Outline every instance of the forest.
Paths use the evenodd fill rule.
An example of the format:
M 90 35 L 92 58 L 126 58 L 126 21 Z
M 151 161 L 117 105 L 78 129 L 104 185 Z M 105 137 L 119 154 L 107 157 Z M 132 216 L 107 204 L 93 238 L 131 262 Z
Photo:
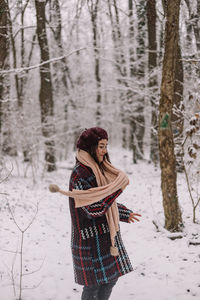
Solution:
M 9 251 L 2 240 L 0 247 L 4 254 L 15 253 L 14 258 L 7 258 L 11 265 L 7 267 L 14 297 L 10 295 L 4 285 L 5 296 L 4 300 L 26 300 L 22 297 L 24 277 L 24 259 L 23 240 L 26 233 L 37 222 L 40 211 L 38 204 L 26 204 L 26 198 L 37 199 L 40 188 L 43 196 L 48 198 L 48 184 L 57 178 L 63 185 L 67 183 L 63 170 L 68 173 L 72 167 L 77 139 L 84 129 L 96 126 L 105 128 L 109 135 L 109 148 L 114 160 L 135 180 L 141 180 L 141 188 L 136 188 L 138 195 L 142 195 L 144 188 L 142 178 L 151 174 L 156 174 L 156 192 L 160 191 L 158 207 L 163 216 L 162 223 L 152 216 L 153 230 L 166 236 L 173 241 L 183 240 L 188 229 L 191 235 L 187 237 L 188 245 L 193 245 L 197 251 L 200 241 L 199 227 L 200 219 L 200 94 L 199 89 L 200 82 L 200 0 L 29 0 L 0 0 L 0 144 L 1 194 L 0 212 L 3 225 L 9 218 L 13 225 L 5 225 L 12 231 L 14 226 L 20 235 L 18 246 L 12 245 Z M 18 208 L 31 217 L 23 230 L 16 218 Z M 153 179 L 149 178 L 146 195 L 155 196 Z M 38 300 L 57 299 L 78 299 L 75 287 L 74 298 L 50 296 L 46 294 L 46 298 L 37 298 Z M 145 172 L 140 174 L 141 179 L 136 179 L 139 168 Z M 21 262 L 19 269 L 15 265 L 18 257 Z M 185 216 L 185 210 L 190 211 L 190 217 Z M 182 295 L 175 299 L 188 299 Z M 37 272 L 44 267 L 42 263 Z M 147 296 L 137 299 L 146 300 Z M 2 238 L 7 235 L 2 231 Z M 171 298 L 155 298 L 161 300 Z

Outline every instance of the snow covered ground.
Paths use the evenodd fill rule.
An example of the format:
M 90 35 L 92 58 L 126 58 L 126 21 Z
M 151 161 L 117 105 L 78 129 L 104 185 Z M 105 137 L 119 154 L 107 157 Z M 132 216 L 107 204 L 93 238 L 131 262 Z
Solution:
M 49 183 L 56 183 L 63 188 L 67 188 L 71 169 L 74 163 L 74 154 L 68 161 L 60 163 L 56 172 L 46 175 L 42 178 L 39 174 L 34 185 L 30 169 L 27 178 L 23 176 L 25 165 L 19 163 L 18 171 L 15 162 L 12 175 L 5 181 L 1 183 L 1 193 L 6 193 L 10 195 L 1 195 L 0 212 L 0 300 L 16 300 L 19 294 L 18 287 L 19 283 L 20 255 L 15 253 L 20 251 L 21 239 L 21 232 L 14 222 L 9 211 L 9 206 L 13 213 L 16 222 L 22 230 L 31 222 L 37 208 L 37 202 L 39 203 L 37 216 L 24 235 L 23 258 L 22 300 L 78 300 L 81 296 L 82 287 L 74 283 L 73 270 L 70 247 L 70 218 L 67 198 L 59 194 L 51 194 L 48 190 Z M 168 234 L 163 230 L 159 233 L 151 221 L 155 220 L 162 229 L 163 219 L 162 197 L 160 187 L 160 171 L 149 164 L 143 163 L 136 165 L 131 164 L 131 154 L 117 150 L 111 152 L 111 159 L 114 164 L 128 173 L 130 180 L 130 185 L 118 199 L 119 202 L 123 203 L 134 211 L 143 214 L 140 223 L 128 224 L 121 223 L 122 237 L 135 271 L 120 278 L 112 293 L 111 300 L 131 299 L 136 300 L 179 300 L 200 299 L 200 246 L 189 245 L 190 240 L 200 240 L 200 225 L 192 224 L 192 209 L 185 181 L 184 174 L 178 175 L 178 195 L 183 214 L 183 218 L 185 225 L 183 238 L 172 240 L 168 238 Z M 199 208 L 197 215 L 199 219 Z

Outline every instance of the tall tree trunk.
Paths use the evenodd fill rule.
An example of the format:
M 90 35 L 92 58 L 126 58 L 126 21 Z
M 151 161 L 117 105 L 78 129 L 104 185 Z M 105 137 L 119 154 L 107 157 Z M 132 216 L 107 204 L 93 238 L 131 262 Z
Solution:
M 134 25 L 133 8 L 133 0 L 128 0 L 128 4 L 129 18 L 129 44 L 130 42 L 129 48 L 130 66 L 130 75 L 132 79 L 135 75 L 135 71 L 136 71 L 134 67 L 134 61 L 135 63 L 134 54 L 134 50 L 133 46 L 134 42 Z
M 101 95 L 101 86 L 100 67 L 99 47 L 98 39 L 97 20 L 98 10 L 99 0 L 88 0 L 89 11 L 90 13 L 92 26 L 93 38 L 93 43 L 95 62 L 95 70 L 96 88 L 97 92 L 96 99 L 96 119 L 97 125 L 100 125 L 101 113 L 101 100 L 102 102 Z
M 139 83 L 139 89 L 144 92 L 145 86 L 145 58 L 144 60 L 145 52 L 145 38 L 146 32 L 145 28 L 146 24 L 146 0 L 139 0 L 136 6 L 137 10 L 138 25 L 137 48 L 137 60 L 138 58 L 137 74 L 136 76 Z M 145 99 L 143 95 L 138 95 L 137 102 L 135 105 L 135 109 L 133 113 L 133 122 L 135 122 L 135 132 L 133 132 L 133 151 L 134 163 L 139 159 L 143 159 L 144 150 L 143 147 L 143 143 L 145 128 L 144 107 L 144 103 Z
M 175 148 L 176 164 L 177 171 L 182 172 L 184 171 L 183 160 L 182 145 L 183 139 L 184 121 L 183 110 L 184 112 L 183 95 L 183 80 L 184 82 L 183 65 L 181 52 L 181 48 L 179 42 L 178 43 L 176 62 L 175 72 L 174 93 L 174 111 L 172 115 L 172 127 L 173 131 Z
M 128 129 L 127 131 L 129 124 L 129 117 L 125 111 L 124 108 L 126 106 L 127 102 L 127 93 L 128 89 L 127 78 L 127 73 L 126 62 L 123 47 L 122 33 L 121 32 L 119 16 L 118 8 L 118 4 L 116 0 L 108 0 L 108 7 L 111 24 L 112 30 L 112 38 L 114 46 L 114 51 L 115 67 L 118 75 L 117 78 L 117 82 L 120 90 L 119 95 L 121 115 L 122 129 L 122 144 L 123 148 L 128 148 L 129 141 L 127 137 L 128 137 Z
M 60 5 L 59 0 L 51 0 L 50 2 L 49 0 L 50 10 L 50 25 L 56 44 L 56 48 L 58 48 L 58 56 L 63 56 L 64 54 L 63 44 L 62 37 L 62 21 Z M 60 72 L 61 74 L 61 82 L 62 82 L 65 89 L 66 94 L 68 95 L 69 93 L 69 82 L 72 86 L 73 85 L 71 77 L 67 63 L 66 58 L 63 58 L 60 62 L 54 63 L 53 67 L 54 67 L 56 73 Z M 58 92 L 60 88 L 60 83 L 59 85 L 60 78 L 58 78 L 56 83 L 55 81 L 55 86 L 56 92 Z
M 12 117 L 12 113 L 13 109 L 10 106 L 14 104 L 9 101 L 8 100 L 5 115 L 5 120 L 7 120 L 7 125 L 4 131 L 3 151 L 9 155 L 16 156 L 17 154 L 17 147 L 15 139 L 13 137 L 13 132 L 10 120 Z M 17 51 L 15 39 L 13 32 L 13 19 L 11 16 L 11 12 L 9 6 L 9 1 L 7 1 L 8 11 L 8 29 L 9 33 L 10 47 L 12 58 L 12 66 L 15 70 L 18 67 L 17 62 Z M 17 73 L 15 73 L 14 76 L 16 94 L 17 100 L 17 104 L 18 108 L 21 107 L 20 88 L 20 82 L 19 77 Z M 14 18 L 15 20 L 19 13 L 19 12 L 17 12 Z M 17 4 L 17 6 L 20 5 L 20 0 Z M 7 86 L 7 90 L 8 92 L 8 88 Z
M 61 103 L 58 105 L 56 105 L 55 117 L 60 119 L 61 118 L 66 121 L 61 125 L 59 121 L 56 127 L 56 131 L 61 132 L 61 137 L 56 141 L 57 149 L 57 155 L 61 160 L 63 157 L 66 159 L 67 150 L 69 142 L 68 141 L 69 136 L 68 133 L 69 129 L 68 112 L 69 104 L 73 107 L 75 106 L 75 101 L 73 98 L 74 93 L 73 88 L 73 83 L 70 72 L 68 66 L 66 57 L 63 57 L 61 60 L 54 63 L 52 67 L 53 73 L 52 77 L 53 87 L 53 96 L 56 100 L 56 103 Z M 49 0 L 49 23 L 51 31 L 53 35 L 51 42 L 51 47 L 50 49 L 52 57 L 59 57 L 64 56 L 64 49 L 62 35 L 62 20 L 60 2 L 59 0 Z M 75 114 L 75 108 L 73 113 Z
M 197 0 L 197 9 L 196 14 L 197 15 L 193 16 L 193 25 L 194 31 L 196 42 L 196 44 L 198 55 L 200 55 L 200 26 L 199 22 L 200 12 L 200 0 Z
M 19 123 L 19 127 L 21 135 L 22 140 L 21 141 L 22 151 L 23 149 L 24 162 L 28 162 L 31 160 L 29 135 L 27 134 L 26 121 L 26 117 L 24 114 L 24 102 L 26 95 L 26 88 L 28 77 L 28 71 L 21 76 L 17 78 L 18 86 L 17 84 L 18 92 L 18 118 L 22 121 Z M 25 12 L 30 0 L 26 0 L 24 4 L 22 0 L 18 0 L 18 8 L 20 12 L 20 24 L 21 28 L 20 33 L 20 40 L 21 52 L 20 50 L 21 58 L 20 62 L 21 64 L 21 68 L 23 68 L 30 65 L 26 65 L 25 58 L 25 35 L 24 26 Z M 33 42 L 32 45 L 31 50 L 34 46 Z M 12 49 L 15 50 L 16 52 L 16 49 Z
M 9 87 L 10 83 L 9 76 L 0 74 L 0 132 L 2 140 L 1 141 L 1 150 L 5 153 L 12 156 L 16 156 L 17 154 L 16 146 L 13 142 L 12 131 L 10 124 L 10 108 L 9 91 Z M 8 53 L 9 51 L 9 11 L 8 2 L 5 0 L 0 0 L 0 70 L 8 69 L 9 61 Z M 6 100 L 4 101 L 1 100 Z
M 156 73 L 157 63 L 157 50 L 156 27 L 156 0 L 148 0 L 147 3 L 147 12 L 148 34 L 148 59 L 149 77 L 150 99 L 152 108 L 151 123 L 151 140 L 150 157 L 154 164 L 156 165 L 158 161 L 158 151 L 157 128 L 157 118 L 158 104 L 156 100 L 157 100 L 158 96 L 158 82 Z
M 9 30 L 10 40 L 12 52 L 13 68 L 16 69 L 17 67 L 17 52 L 16 47 L 15 40 L 13 32 L 13 23 L 10 11 L 10 9 L 8 9 L 8 14 Z M 20 97 L 20 93 L 19 80 L 17 72 L 14 76 L 15 82 L 15 86 L 17 99 L 17 103 L 20 108 L 21 105 L 20 101 L 21 101 Z
M 129 20 L 129 50 L 130 70 L 130 76 L 132 85 L 134 84 L 134 80 L 136 75 L 135 61 L 134 54 L 134 40 L 135 34 L 134 29 L 133 4 L 133 0 L 128 0 Z M 135 118 L 136 117 L 132 116 L 130 118 L 130 144 L 129 148 L 132 150 L 133 150 L 133 162 L 136 163 L 136 156 L 135 158 L 136 150 L 136 146 L 134 142 L 135 141 L 135 137 L 136 125 Z M 128 91 L 128 95 L 129 99 L 134 99 L 134 94 L 131 88 Z
M 44 66 L 40 66 L 40 75 L 41 83 L 39 97 L 41 109 L 42 132 L 45 139 L 45 160 L 47 164 L 47 171 L 51 172 L 56 169 L 55 160 L 55 146 L 54 141 L 52 136 L 55 132 L 53 122 L 53 104 L 52 87 L 50 67 L 50 63 L 46 63 Z M 49 51 L 46 32 L 45 17 L 45 7 L 46 3 L 43 1 L 35 0 L 36 13 L 37 23 L 37 32 L 40 49 L 41 57 L 41 63 L 49 60 Z
M 177 180 L 176 165 L 176 161 L 174 151 L 174 146 L 172 126 L 171 122 L 172 118 L 172 111 L 174 100 L 175 76 L 179 37 L 179 24 L 180 4 L 180 0 L 174 0 L 172 1 L 168 1 L 167 6 L 167 18 L 165 32 L 165 51 L 163 65 L 162 75 L 161 94 L 159 110 L 159 149 L 161 173 L 161 184 L 163 199 L 163 203 L 165 218 L 165 228 L 172 232 L 179 231 L 182 223 L 181 213 L 178 201 L 176 181 Z
M 5 62 L 8 52 L 8 34 L 7 30 L 8 20 L 8 9 L 6 0 L 0 0 L 0 70 L 3 70 L 5 67 Z M 3 75 L 0 75 L 0 135 L 2 131 L 2 125 L 3 119 L 2 121 L 3 114 L 3 110 L 2 112 L 3 107 L 2 107 L 4 80 L 4 79 Z

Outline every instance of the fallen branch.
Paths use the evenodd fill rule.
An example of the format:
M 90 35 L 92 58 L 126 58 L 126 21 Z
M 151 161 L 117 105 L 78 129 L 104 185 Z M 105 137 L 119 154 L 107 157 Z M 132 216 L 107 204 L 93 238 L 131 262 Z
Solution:
M 195 241 L 197 242 L 193 241 L 189 241 L 188 245 L 189 244 L 190 245 L 199 246 L 200 245 L 200 241 Z
M 168 238 L 172 240 L 179 239 L 183 238 L 185 235 L 185 233 L 179 232 L 170 232 L 164 228 L 158 225 L 154 219 L 152 222 L 156 228 L 157 232 L 161 232 L 162 233 Z

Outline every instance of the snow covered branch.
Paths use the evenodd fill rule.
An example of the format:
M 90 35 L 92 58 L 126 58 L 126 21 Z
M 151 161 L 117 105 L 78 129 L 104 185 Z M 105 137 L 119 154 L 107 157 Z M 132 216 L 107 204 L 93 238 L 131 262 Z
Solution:
M 86 49 L 86 47 L 84 47 L 74 50 L 68 54 L 58 57 L 50 59 L 39 64 L 34 65 L 32 66 L 20 68 L 11 69 L 7 70 L 2 70 L 0 71 L 0 75 L 10 74 L 12 73 L 16 73 L 14 74 L 20 73 L 34 69 L 38 68 L 45 65 L 49 63 L 54 63 L 70 56 L 77 52 L 79 52 Z

